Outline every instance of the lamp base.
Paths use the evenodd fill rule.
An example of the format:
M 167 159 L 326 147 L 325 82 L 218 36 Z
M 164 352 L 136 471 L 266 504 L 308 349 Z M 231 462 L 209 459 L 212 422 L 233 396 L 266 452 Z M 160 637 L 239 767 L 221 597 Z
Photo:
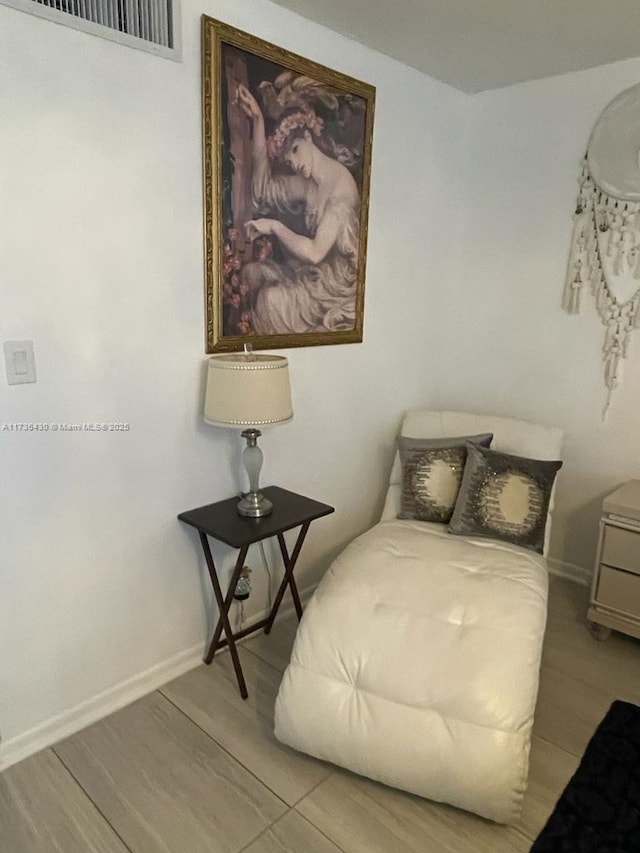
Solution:
M 237 503 L 237 512 L 243 516 L 256 518 L 266 516 L 272 512 L 273 506 L 272 502 L 267 499 L 259 492 L 249 492 L 242 495 L 242 499 Z
M 257 446 L 257 440 L 261 433 L 257 428 L 247 428 L 240 434 L 246 439 L 247 445 L 243 452 L 243 461 L 247 472 L 249 483 L 249 492 L 242 494 L 242 498 L 237 505 L 239 515 L 256 518 L 268 515 L 272 512 L 273 504 L 259 492 L 259 474 L 262 466 L 263 456 L 261 449 Z

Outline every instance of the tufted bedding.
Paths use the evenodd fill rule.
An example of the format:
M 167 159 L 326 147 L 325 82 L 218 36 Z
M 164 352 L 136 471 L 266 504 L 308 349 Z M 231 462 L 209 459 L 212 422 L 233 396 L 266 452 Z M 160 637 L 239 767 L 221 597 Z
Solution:
M 393 519 L 381 522 L 347 547 L 325 575 L 304 615 L 276 703 L 275 732 L 278 739 L 292 747 L 387 784 L 506 823 L 518 817 L 526 785 L 533 714 L 537 694 L 541 649 L 546 620 L 547 572 L 544 558 L 530 551 L 494 541 L 451 536 L 441 525 Z

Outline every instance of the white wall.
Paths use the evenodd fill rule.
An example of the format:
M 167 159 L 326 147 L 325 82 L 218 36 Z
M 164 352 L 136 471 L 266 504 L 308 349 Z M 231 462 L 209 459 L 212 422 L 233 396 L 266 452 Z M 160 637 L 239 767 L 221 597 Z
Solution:
M 602 110 L 616 94 L 640 80 L 640 59 L 481 94 L 470 100 L 466 141 L 469 200 L 463 240 L 458 248 L 466 263 L 464 275 L 449 287 L 439 349 L 443 354 L 438 403 L 527 418 L 562 427 L 566 432 L 565 466 L 559 477 L 557 514 L 550 555 L 591 573 L 596 543 L 601 498 L 619 483 L 640 476 L 638 429 L 640 425 L 640 332 L 633 337 L 621 387 L 615 393 L 607 422 L 600 418 L 605 399 L 601 358 L 604 328 L 585 289 L 582 314 L 570 317 L 560 309 L 581 163 L 592 128 Z
M 377 86 L 364 344 L 289 350 L 295 407 L 294 423 L 264 436 L 264 483 L 274 482 L 336 505 L 336 514 L 313 525 L 298 568 L 301 588 L 315 582 L 337 549 L 372 522 L 381 504 L 395 430 L 404 407 L 432 399 L 435 379 L 431 355 L 459 245 L 450 226 L 460 208 L 462 131 L 467 97 L 263 0 L 205 2 L 186 1 L 183 9 L 184 63 L 172 63 L 0 6 L 0 205 L 0 340 L 28 338 L 35 340 L 38 384 L 9 387 L 0 376 L 0 422 L 129 422 L 130 432 L 0 432 L 0 489 L 3 526 L 0 551 L 0 765 L 47 742 L 179 668 L 192 665 L 204 647 L 208 626 L 208 586 L 195 533 L 175 520 L 180 511 L 229 496 L 238 489 L 239 436 L 203 425 L 200 416 L 204 359 L 200 93 L 200 13 L 206 13 Z M 234 553 L 218 545 L 213 554 L 228 571 Z M 250 602 L 256 611 L 265 605 L 264 584 Z M 260 588 L 259 560 L 252 560 Z

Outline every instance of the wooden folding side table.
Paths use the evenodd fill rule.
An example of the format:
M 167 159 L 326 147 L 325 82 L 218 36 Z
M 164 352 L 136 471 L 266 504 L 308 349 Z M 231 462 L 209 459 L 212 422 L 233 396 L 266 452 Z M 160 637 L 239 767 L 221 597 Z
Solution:
M 273 485 L 261 490 L 273 505 L 272 514 L 259 518 L 252 518 L 239 515 L 236 508 L 238 497 L 231 498 L 178 514 L 178 519 L 196 528 L 198 531 L 219 611 L 219 618 L 203 662 L 210 664 L 217 650 L 228 644 L 242 698 L 247 698 L 248 694 L 236 647 L 236 641 L 264 627 L 266 635 L 270 632 L 287 587 L 290 588 L 298 620 L 302 617 L 302 608 L 294 576 L 294 569 L 311 522 L 316 519 L 334 512 L 333 507 Z M 250 545 L 275 536 L 277 537 L 284 565 L 284 575 L 268 617 L 234 635 L 231 629 L 228 615 L 235 591 Z M 240 550 L 224 597 L 222 591 L 208 541 L 208 536 Z M 284 537 L 286 530 L 301 527 L 293 549 L 290 555 Z M 220 638 L 224 629 L 225 637 Z

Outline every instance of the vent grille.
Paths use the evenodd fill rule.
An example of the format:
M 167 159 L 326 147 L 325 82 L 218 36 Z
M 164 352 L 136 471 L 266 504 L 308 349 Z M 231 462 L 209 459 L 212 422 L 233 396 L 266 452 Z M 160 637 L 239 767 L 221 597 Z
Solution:
M 174 48 L 172 0 L 30 0 L 36 5 L 103 26 L 118 32 L 139 38 L 145 41 L 169 48 Z

